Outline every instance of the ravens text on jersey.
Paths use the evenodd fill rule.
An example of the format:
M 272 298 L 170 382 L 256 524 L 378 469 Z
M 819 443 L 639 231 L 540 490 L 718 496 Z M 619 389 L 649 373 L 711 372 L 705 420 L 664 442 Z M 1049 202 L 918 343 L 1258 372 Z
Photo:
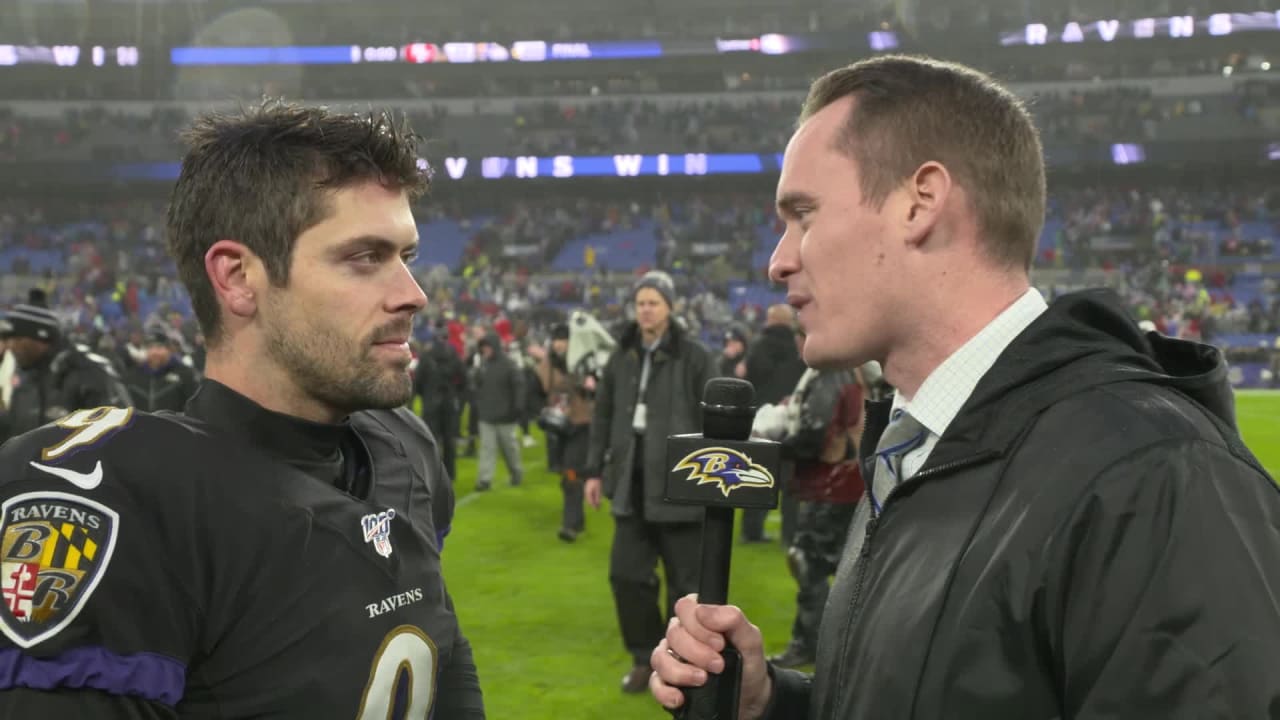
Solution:
M 482 719 L 485 712 L 470 647 L 461 631 L 440 570 L 440 554 L 452 517 L 453 494 L 429 431 L 407 410 L 358 411 L 340 425 L 320 425 L 269 411 L 217 382 L 205 381 L 184 415 L 103 408 L 82 411 L 0 446 L 0 632 L 0 717 L 90 717 L 114 720 L 151 718 Z

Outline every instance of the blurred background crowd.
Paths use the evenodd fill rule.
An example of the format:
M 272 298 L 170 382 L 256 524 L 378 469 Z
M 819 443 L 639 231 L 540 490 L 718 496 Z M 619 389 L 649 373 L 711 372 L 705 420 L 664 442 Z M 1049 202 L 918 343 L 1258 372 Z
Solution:
M 759 434 L 786 442 L 798 468 L 785 496 L 780 533 L 799 592 L 791 642 L 775 662 L 789 666 L 811 663 L 826 582 L 845 535 L 822 531 L 840 523 L 812 515 L 814 504 L 850 507 L 862 493 L 861 477 L 849 469 L 863 398 L 885 392 L 872 367 L 823 375 L 802 365 L 792 313 L 765 270 L 783 228 L 774 209 L 774 185 L 807 86 L 823 71 L 884 51 L 926 53 L 982 68 L 1025 98 L 1042 134 L 1049 174 L 1049 204 L 1031 278 L 1047 299 L 1090 286 L 1113 288 L 1145 329 L 1213 344 L 1225 352 L 1236 388 L 1280 387 L 1280 9 L 1274 0 L 719 0 L 458 1 L 238 0 L 0 0 L 0 418 L 22 388 L 48 382 L 61 351 L 112 368 L 138 408 L 181 410 L 204 366 L 204 342 L 165 246 L 166 197 L 181 160 L 180 128 L 200 113 L 270 97 L 401 114 L 421 136 L 433 191 L 414 205 L 422 249 L 411 268 L 431 300 L 414 330 L 415 407 L 443 442 L 445 465 L 456 480 L 457 455 L 477 456 L 476 492 L 493 488 L 499 454 L 511 485 L 522 483 L 529 446 L 546 436 L 546 468 L 560 475 L 565 506 L 557 537 L 575 543 L 583 530 L 588 431 L 603 360 L 636 326 L 636 301 L 646 292 L 660 310 L 663 331 L 700 340 L 711 355 L 682 355 L 700 373 L 747 378 L 764 406 Z M 743 543 L 770 541 L 762 513 L 740 524 Z M 647 683 L 647 660 L 637 654 L 622 689 L 636 693 Z

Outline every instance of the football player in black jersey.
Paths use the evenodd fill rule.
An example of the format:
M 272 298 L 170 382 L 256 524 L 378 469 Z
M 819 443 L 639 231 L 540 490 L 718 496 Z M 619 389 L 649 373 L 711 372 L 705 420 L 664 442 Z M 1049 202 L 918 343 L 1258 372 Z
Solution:
M 453 497 L 436 442 L 421 420 L 402 407 L 412 394 L 408 343 L 413 317 L 427 302 L 408 267 L 419 241 L 410 203 L 428 184 L 416 157 L 416 136 L 384 115 L 352 116 L 271 102 L 237 114 L 204 116 L 187 132 L 188 151 L 170 203 L 167 240 L 209 346 L 205 380 L 183 415 L 88 407 L 0 447 L 0 718 L 138 718 L 481 719 L 484 713 L 477 672 L 442 577 L 439 557 L 452 517 Z

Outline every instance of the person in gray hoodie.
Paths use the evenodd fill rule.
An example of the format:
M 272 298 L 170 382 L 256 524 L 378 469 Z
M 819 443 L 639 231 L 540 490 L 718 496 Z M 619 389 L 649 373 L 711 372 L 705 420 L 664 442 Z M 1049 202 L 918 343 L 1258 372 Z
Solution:
M 480 440 L 476 490 L 488 490 L 491 486 L 496 465 L 496 455 L 500 449 L 512 486 L 518 486 L 522 480 L 523 472 L 516 430 L 523 410 L 524 384 L 522 372 L 504 350 L 503 345 L 496 334 L 489 333 L 477 343 L 482 360 L 473 377 L 473 410 L 477 415 Z

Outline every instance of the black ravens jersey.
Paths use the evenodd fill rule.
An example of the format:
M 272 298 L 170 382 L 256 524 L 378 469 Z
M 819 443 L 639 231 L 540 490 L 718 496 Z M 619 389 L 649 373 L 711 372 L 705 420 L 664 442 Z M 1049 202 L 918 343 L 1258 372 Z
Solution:
M 406 410 L 357 412 L 341 425 L 321 425 L 270 412 L 222 385 L 207 380 L 182 416 L 109 408 L 79 411 L 51 425 L 12 440 L 0 448 L 0 589 L 0 718 L 240 718 L 470 720 L 485 717 L 470 645 L 462 635 L 441 574 L 441 548 L 451 520 L 454 499 L 432 438 L 421 421 Z

